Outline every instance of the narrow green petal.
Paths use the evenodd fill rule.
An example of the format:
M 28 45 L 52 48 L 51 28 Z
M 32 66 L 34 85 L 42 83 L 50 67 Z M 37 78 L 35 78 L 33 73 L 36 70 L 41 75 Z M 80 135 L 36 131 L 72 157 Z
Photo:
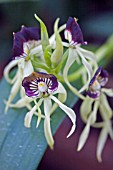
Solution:
M 67 134 L 67 138 L 71 136 L 74 132 L 76 127 L 76 116 L 74 111 L 73 110 L 62 103 L 54 96 L 50 96 L 51 99 L 56 102 L 63 111 L 68 115 L 71 120 L 73 124 L 73 125 L 68 135 Z
M 108 135 L 106 128 L 104 128 L 100 131 L 102 132 L 100 133 L 97 145 L 97 160 L 100 162 L 102 162 L 102 158 L 101 157 L 102 151 L 106 142 Z
M 56 46 L 54 52 L 52 53 L 51 60 L 54 66 L 56 67 L 57 65 L 57 63 L 58 65 L 60 61 L 61 61 L 63 53 L 63 47 L 61 37 L 58 30 L 58 26 L 59 18 L 58 18 L 55 23 L 54 27 L 56 42 Z
M 36 15 L 34 15 L 36 19 L 37 19 L 40 24 L 41 28 L 41 40 L 42 44 L 41 42 L 43 50 L 44 51 L 47 46 L 50 45 L 49 42 L 48 34 L 47 29 L 45 25 L 41 19 L 35 14 Z
M 35 14 L 35 18 L 37 19 L 40 24 L 41 28 L 41 40 L 42 48 L 44 53 L 44 57 L 45 61 L 48 66 L 51 66 L 51 58 L 50 60 L 51 53 L 51 49 L 49 41 L 49 38 L 46 26 L 45 25 L 41 19 Z
M 50 111 L 52 107 L 52 103 L 50 98 L 45 98 L 44 101 L 44 111 L 45 115 L 44 124 L 44 131 L 47 142 L 51 149 L 53 149 L 54 144 L 54 140 L 52 134 L 50 124 Z

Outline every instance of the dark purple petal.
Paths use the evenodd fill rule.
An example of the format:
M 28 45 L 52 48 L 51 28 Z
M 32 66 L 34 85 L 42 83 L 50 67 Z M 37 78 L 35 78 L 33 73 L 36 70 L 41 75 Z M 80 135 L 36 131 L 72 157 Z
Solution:
M 76 18 L 69 17 L 68 21 L 67 21 L 65 33 L 65 38 L 67 39 L 66 33 L 67 34 L 69 35 L 69 33 L 71 37 L 70 44 L 74 45 L 81 44 L 87 44 L 87 42 L 84 42 L 83 37 L 82 31 L 81 30 L 77 22 Z
M 44 96 L 42 97 L 49 95 L 49 94 L 55 92 L 53 91 L 57 90 L 58 86 L 58 82 L 56 77 L 54 75 L 50 74 L 48 74 L 40 72 L 36 73 L 37 72 L 33 72 L 32 74 L 27 77 L 24 78 L 22 82 L 22 85 L 25 89 L 26 95 L 29 97 L 37 97 Z M 43 92 L 41 91 L 40 90 L 38 85 L 40 84 L 38 83 L 42 83 L 42 82 L 46 84 L 47 89 L 44 91 Z
M 39 39 L 39 29 L 36 27 L 28 27 L 28 28 L 24 26 L 22 26 L 21 31 L 20 31 L 16 33 L 14 33 L 14 38 L 13 49 L 13 53 L 12 55 L 13 59 L 24 57 L 25 57 L 24 51 L 23 47 L 25 42 L 34 41 L 38 41 Z
M 90 82 L 89 85 L 88 91 L 87 92 L 88 96 L 92 98 L 96 98 L 99 97 L 100 93 L 102 87 L 105 86 L 108 80 L 108 72 L 106 70 L 105 71 L 101 65 L 97 70 Z
M 95 81 L 96 79 L 100 84 L 101 86 L 105 86 L 106 82 L 107 84 L 108 78 L 108 72 L 106 70 L 105 71 L 101 65 L 97 70 L 94 76 L 90 82 L 89 86 L 93 85 L 93 84 Z

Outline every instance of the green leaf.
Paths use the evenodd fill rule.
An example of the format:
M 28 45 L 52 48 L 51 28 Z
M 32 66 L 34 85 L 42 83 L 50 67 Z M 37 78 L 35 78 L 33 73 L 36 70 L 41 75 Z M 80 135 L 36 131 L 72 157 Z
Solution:
M 24 125 L 24 118 L 27 111 L 24 107 L 24 109 L 12 109 L 10 108 L 7 113 L 8 114 L 4 114 L 4 110 L 5 106 L 3 102 L 4 98 L 5 100 L 9 94 L 10 88 L 10 87 L 6 82 L 4 78 L 0 84 L 1 91 L 0 96 L 1 97 L 0 104 L 1 108 L 0 109 L 0 169 L 5 170 L 10 170 L 8 169 L 15 170 L 21 170 L 19 169 L 26 170 L 33 170 L 37 168 L 45 151 L 47 147 L 47 142 L 46 142 L 44 134 L 43 121 L 42 121 L 39 126 L 37 130 L 36 128 L 36 122 L 37 118 L 34 116 L 32 121 L 32 125 L 31 128 L 25 128 Z M 59 109 L 57 109 L 53 115 L 52 114 L 51 121 L 52 133 L 54 134 L 65 117 L 66 115 Z M 70 92 L 69 91 L 68 96 L 67 105 L 72 107 L 77 100 L 74 95 Z

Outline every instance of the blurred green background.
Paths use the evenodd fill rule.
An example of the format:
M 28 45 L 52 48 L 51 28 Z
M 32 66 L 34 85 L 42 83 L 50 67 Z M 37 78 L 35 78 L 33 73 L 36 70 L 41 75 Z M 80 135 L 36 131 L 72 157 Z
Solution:
M 0 32 L 0 66 L 1 70 L 0 72 L 0 76 L 2 76 L 2 69 L 7 63 L 11 59 L 13 39 L 12 32 L 15 32 L 20 30 L 21 25 L 32 26 L 37 26 L 38 24 L 34 17 L 34 13 L 37 13 L 43 20 L 46 24 L 50 34 L 52 34 L 53 30 L 53 25 L 54 21 L 57 17 L 61 17 L 60 24 L 64 24 L 67 20 L 69 16 L 76 17 L 79 19 L 79 23 L 83 31 L 84 37 L 84 39 L 88 41 L 88 43 L 99 44 L 103 43 L 108 36 L 113 33 L 113 0 L 105 0 L 101 1 L 95 0 L 83 0 L 85 1 L 79 0 L 52 0 L 54 1 L 48 0 L 30 0 L 26 1 L 18 0 L 0 0 L 0 23 L 1 27 Z

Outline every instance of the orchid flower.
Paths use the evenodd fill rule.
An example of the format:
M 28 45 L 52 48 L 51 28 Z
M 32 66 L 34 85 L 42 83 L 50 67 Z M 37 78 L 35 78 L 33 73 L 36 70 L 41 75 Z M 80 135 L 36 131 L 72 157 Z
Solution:
M 21 99 L 16 103 L 11 105 L 11 107 L 17 108 L 20 107 L 27 107 L 26 104 L 28 104 L 33 101 L 34 101 L 34 105 L 30 111 L 26 114 L 24 123 L 25 127 L 29 127 L 28 128 L 31 126 L 31 122 L 33 115 L 37 115 L 38 117 L 37 124 L 36 126 L 37 128 L 41 120 L 41 118 L 44 118 L 44 129 L 46 140 L 52 150 L 54 144 L 54 140 L 52 135 L 50 123 L 50 117 L 53 112 L 56 108 L 56 104 L 68 115 L 71 120 L 73 125 L 67 137 L 70 137 L 73 133 L 75 131 L 76 123 L 76 116 L 73 110 L 62 103 L 63 102 L 66 100 L 66 95 L 67 97 L 66 91 L 62 84 L 61 83 L 57 81 L 56 77 L 54 75 L 40 72 L 33 72 L 32 74 L 24 78 L 22 82 L 22 86 L 24 87 L 25 91 L 25 92 L 27 96 Z M 44 116 L 40 108 L 42 103 L 44 103 Z M 57 94 L 59 95 L 57 99 L 55 96 L 53 96 Z M 52 102 L 53 101 L 56 103 L 52 104 Z M 29 98 L 28 101 L 27 103 L 27 98 Z
M 32 73 L 34 70 L 32 64 L 30 60 L 30 50 L 37 46 L 39 38 L 39 29 L 34 27 L 30 27 L 28 28 L 24 26 L 22 26 L 21 30 L 19 32 L 15 33 L 13 33 L 14 37 L 13 52 L 12 56 L 13 60 L 7 65 L 4 71 L 4 75 L 7 81 L 11 84 L 13 84 L 13 86 L 7 102 L 6 105 L 5 111 L 7 111 L 10 104 L 15 97 L 19 90 L 20 89 L 23 77 L 28 75 Z M 18 68 L 16 73 L 13 79 L 10 79 L 9 74 L 10 70 L 17 65 Z
M 80 47 L 80 45 L 86 45 L 87 43 L 87 42 L 83 40 L 83 37 L 82 32 L 77 22 L 77 19 L 75 18 L 69 17 L 68 22 L 67 20 L 66 28 L 64 33 L 65 39 L 69 41 L 69 45 L 64 43 L 64 47 L 65 46 L 69 47 L 69 52 L 67 61 L 63 71 L 64 79 L 66 83 L 72 91 L 82 99 L 84 99 L 84 97 L 79 93 L 85 90 L 88 86 L 89 81 L 90 82 L 92 74 L 93 73 L 91 65 L 88 60 L 91 60 L 96 66 L 96 59 L 94 53 L 91 52 Z M 69 82 L 67 77 L 69 69 L 76 60 L 79 64 L 80 62 L 79 56 L 81 59 L 82 63 L 85 67 L 87 71 L 88 75 L 88 80 L 86 84 L 79 90 L 79 92 L 78 93 L 77 89 L 72 86 Z
M 86 99 L 82 103 L 80 111 L 82 120 L 86 123 L 86 125 L 82 132 L 80 138 L 79 137 L 78 149 L 76 150 L 80 151 L 84 145 L 89 135 L 91 126 L 97 128 L 102 128 L 99 138 L 97 146 L 97 158 L 100 163 L 102 161 L 101 154 L 108 136 L 109 134 L 110 136 L 113 141 L 113 131 L 111 121 L 113 114 L 112 110 L 108 102 L 106 95 L 113 97 L 113 89 L 109 89 L 105 88 L 104 87 L 108 81 L 108 72 L 101 67 L 103 66 L 100 66 L 95 73 L 89 84 L 89 89 L 88 87 L 87 95 Z M 103 121 L 101 122 L 96 122 L 97 120 L 97 115 L 98 109 Z

